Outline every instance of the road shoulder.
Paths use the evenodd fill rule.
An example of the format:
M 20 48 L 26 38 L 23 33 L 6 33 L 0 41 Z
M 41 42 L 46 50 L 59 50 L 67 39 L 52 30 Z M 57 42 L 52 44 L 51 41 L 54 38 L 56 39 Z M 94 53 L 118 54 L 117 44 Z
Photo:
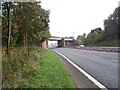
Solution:
M 71 64 L 65 59 L 61 56 L 58 54 L 61 58 L 61 61 L 64 65 L 72 77 L 75 81 L 76 84 L 78 88 L 92 88 L 96 90 L 97 89 L 99 89 L 96 85 L 85 76 Z

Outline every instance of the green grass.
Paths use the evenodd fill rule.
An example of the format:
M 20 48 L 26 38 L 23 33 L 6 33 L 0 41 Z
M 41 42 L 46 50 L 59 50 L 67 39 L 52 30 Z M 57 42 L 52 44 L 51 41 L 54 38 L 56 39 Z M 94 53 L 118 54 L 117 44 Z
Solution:
M 120 47 L 120 43 L 119 45 L 120 40 L 114 39 L 109 39 L 96 43 L 86 45 L 89 46 L 94 46 L 107 47 Z
M 35 76 L 30 79 L 25 83 L 24 87 L 29 88 L 76 88 L 76 85 L 74 81 L 71 77 L 67 70 L 65 68 L 63 64 L 60 60 L 61 58 L 55 53 L 53 51 L 49 49 L 45 50 L 45 51 L 43 55 L 41 59 L 40 57 L 39 63 L 37 68 L 37 72 L 36 76 Z

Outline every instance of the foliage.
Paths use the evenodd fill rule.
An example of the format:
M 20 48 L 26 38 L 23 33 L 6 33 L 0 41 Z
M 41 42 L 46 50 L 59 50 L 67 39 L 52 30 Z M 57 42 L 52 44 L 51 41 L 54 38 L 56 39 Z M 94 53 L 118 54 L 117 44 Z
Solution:
M 41 61 L 40 59 L 39 62 L 37 69 L 37 73 L 36 76 L 32 77 L 32 78 L 25 82 L 24 87 L 27 88 L 76 88 L 75 82 L 73 80 L 68 72 L 62 64 L 60 60 L 60 58 L 57 54 L 52 51 L 48 49 L 44 51 Z
M 105 37 L 108 38 L 112 38 L 117 39 L 119 34 L 120 34 L 118 31 L 119 30 L 118 27 L 120 24 L 118 21 L 118 9 L 120 9 L 120 8 L 116 8 L 113 13 L 114 14 L 112 14 L 107 18 L 109 19 L 104 20 L 105 33 Z M 120 39 L 120 38 L 119 37 L 119 39 Z
M 21 87 L 26 80 L 29 79 L 36 74 L 36 68 L 38 64 L 38 61 L 41 55 L 42 51 L 40 48 L 36 47 L 31 47 L 30 49 L 30 53 L 28 57 L 27 50 L 28 49 L 20 47 L 18 48 L 11 48 L 11 52 L 10 55 L 9 60 L 6 59 L 9 59 L 5 56 L 5 52 L 3 52 L 2 69 L 3 69 L 2 72 L 2 80 L 3 84 L 2 87 L 5 88 L 17 88 Z
M 120 40 L 116 39 L 106 39 L 108 40 L 104 40 L 100 42 L 95 43 L 91 43 L 87 45 L 90 46 L 95 46 L 102 47 L 100 46 L 105 47 L 120 47 L 120 43 L 119 45 Z
M 76 42 L 77 43 L 79 43 L 77 44 L 79 47 L 79 44 L 82 44 L 84 43 L 86 36 L 86 34 L 84 32 L 83 35 L 78 35 Z
M 78 47 L 81 43 L 82 44 L 81 40 L 79 39 L 76 40 L 76 44 Z
M 43 41 L 48 39 L 50 37 L 49 26 L 49 15 L 50 11 L 49 10 L 45 10 L 42 8 L 41 8 L 40 4 L 39 4 L 36 2 L 18 2 L 17 5 L 15 5 L 11 3 L 12 4 L 10 8 L 11 8 L 10 17 L 11 32 L 11 36 L 10 38 L 11 42 L 10 45 L 13 46 L 22 46 L 33 45 L 38 44 L 36 45 L 41 45 Z M 8 29 L 7 20 L 7 13 L 8 9 L 7 11 L 6 6 L 8 3 L 6 2 L 4 3 L 3 4 L 3 12 L 2 10 L 3 14 L 2 21 L 4 22 L 2 24 L 3 28 L 3 46 L 6 46 L 6 40 L 8 36 L 7 35 L 7 27 Z
M 114 10 L 113 14 L 111 14 L 108 18 L 104 20 L 104 30 L 103 30 L 100 28 L 96 28 L 90 31 L 92 32 L 88 33 L 88 35 L 84 38 L 83 39 L 83 35 L 79 35 L 78 37 L 82 42 L 83 44 L 87 45 L 91 45 L 95 46 L 96 45 L 101 46 L 99 45 L 100 43 L 102 47 L 103 44 L 103 46 L 107 45 L 105 46 L 118 46 L 118 44 L 117 43 L 111 44 L 112 42 L 110 44 L 110 40 L 113 41 L 119 41 L 120 37 L 119 36 L 120 32 L 118 28 L 120 27 L 120 20 L 119 22 L 120 19 L 118 18 L 119 14 L 118 16 L 119 13 L 118 13 L 120 9 L 120 7 L 118 7 Z M 107 39 L 109 41 L 107 44 Z
M 82 40 L 83 39 L 87 36 L 86 35 L 84 32 L 83 35 L 80 35 L 76 38 Z
M 104 37 L 104 32 L 105 31 L 101 30 L 101 28 L 97 28 L 93 30 L 91 30 L 91 31 L 87 36 L 85 39 L 85 43 L 84 41 L 85 44 L 92 43 L 96 43 L 102 41 Z
M 22 87 L 23 83 L 24 82 L 28 79 L 29 79 L 36 74 L 36 69 L 38 61 L 38 56 L 40 59 L 41 53 L 41 45 L 43 41 L 48 39 L 50 37 L 49 26 L 49 17 L 50 11 L 45 9 L 41 8 L 41 5 L 37 2 L 17 2 L 16 6 L 13 2 L 4 2 L 2 5 L 2 44 L 3 48 L 2 52 L 3 58 L 2 56 L 3 62 L 2 60 L 3 67 L 2 76 L 2 87 L 5 88 L 17 88 Z M 7 48 L 8 42 L 8 37 L 9 39 L 9 48 Z M 6 52 L 8 49 L 10 53 L 6 54 Z M 38 46 L 40 47 L 35 47 Z

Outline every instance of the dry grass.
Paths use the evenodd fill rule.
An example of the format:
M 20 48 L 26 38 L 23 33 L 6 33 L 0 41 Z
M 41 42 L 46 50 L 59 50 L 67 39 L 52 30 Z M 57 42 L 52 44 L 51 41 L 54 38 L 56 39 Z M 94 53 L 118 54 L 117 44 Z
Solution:
M 5 55 L 5 51 L 3 48 L 2 55 L 3 53 L 2 58 L 3 56 L 2 60 L 2 64 L 3 68 L 1 69 L 3 69 L 2 74 L 3 78 L 2 79 L 3 82 L 2 87 L 5 88 L 15 88 L 22 87 L 22 85 L 24 82 L 26 80 L 30 78 L 34 75 L 36 74 L 36 69 L 38 62 L 38 57 L 40 57 L 41 53 L 41 48 L 35 47 L 30 47 L 29 50 L 29 56 L 28 54 L 28 50 L 27 48 L 19 47 L 17 48 L 12 48 L 10 51 L 10 56 L 8 59 Z

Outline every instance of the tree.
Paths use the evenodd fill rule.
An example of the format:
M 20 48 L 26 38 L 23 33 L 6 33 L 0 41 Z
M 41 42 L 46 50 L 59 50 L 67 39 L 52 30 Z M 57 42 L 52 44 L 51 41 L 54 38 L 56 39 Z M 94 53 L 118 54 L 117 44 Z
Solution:
M 10 38 L 11 34 L 11 23 L 10 22 L 12 21 L 10 21 L 13 7 L 13 3 L 9 2 L 5 2 L 4 4 L 3 2 L 3 7 L 2 11 L 3 9 L 3 14 L 5 17 L 6 20 L 7 18 L 6 22 L 7 20 L 7 27 L 6 40 L 6 54 L 9 55 L 9 48 L 10 42 L 11 36 Z M 3 18 L 3 19 L 4 19 L 5 18 Z
M 37 44 L 41 45 L 43 41 L 48 39 L 50 37 L 49 26 L 49 17 L 50 11 L 48 10 L 44 10 L 38 2 L 18 2 L 16 7 L 14 4 L 13 6 L 11 2 L 8 2 L 11 3 L 12 7 L 10 15 L 7 14 L 7 10 L 6 8 L 8 3 L 5 2 L 4 4 L 3 2 L 2 13 L 3 11 L 2 23 L 3 21 L 3 45 L 8 46 L 8 43 L 5 41 L 9 41 L 9 44 L 12 46 L 22 46 L 27 47 L 31 45 L 39 45 Z M 8 24 L 6 23 L 8 19 L 11 23 L 10 25 L 10 23 Z M 10 27 L 9 30 L 8 29 L 7 27 Z M 7 17 L 10 16 L 10 19 Z M 9 34 L 6 32 L 9 31 L 9 33 Z M 11 28 L 11 31 L 10 29 Z M 9 38 L 11 39 L 8 39 Z
M 82 44 L 81 40 L 79 39 L 76 40 L 76 44 L 78 47 L 81 43 Z
M 116 8 L 113 13 L 114 14 L 112 14 L 105 20 L 104 21 L 105 35 L 106 38 L 118 38 L 118 34 L 119 36 L 118 31 L 118 25 L 119 27 L 118 18 L 118 9 L 120 8 Z
M 79 39 L 81 42 L 81 44 L 84 44 L 84 42 L 86 35 L 84 32 L 83 35 L 78 35 L 77 40 Z
M 87 36 L 84 41 L 86 45 L 87 44 L 91 44 L 99 42 L 103 40 L 104 38 L 104 31 L 100 28 L 96 28 L 92 30 L 91 31 Z

